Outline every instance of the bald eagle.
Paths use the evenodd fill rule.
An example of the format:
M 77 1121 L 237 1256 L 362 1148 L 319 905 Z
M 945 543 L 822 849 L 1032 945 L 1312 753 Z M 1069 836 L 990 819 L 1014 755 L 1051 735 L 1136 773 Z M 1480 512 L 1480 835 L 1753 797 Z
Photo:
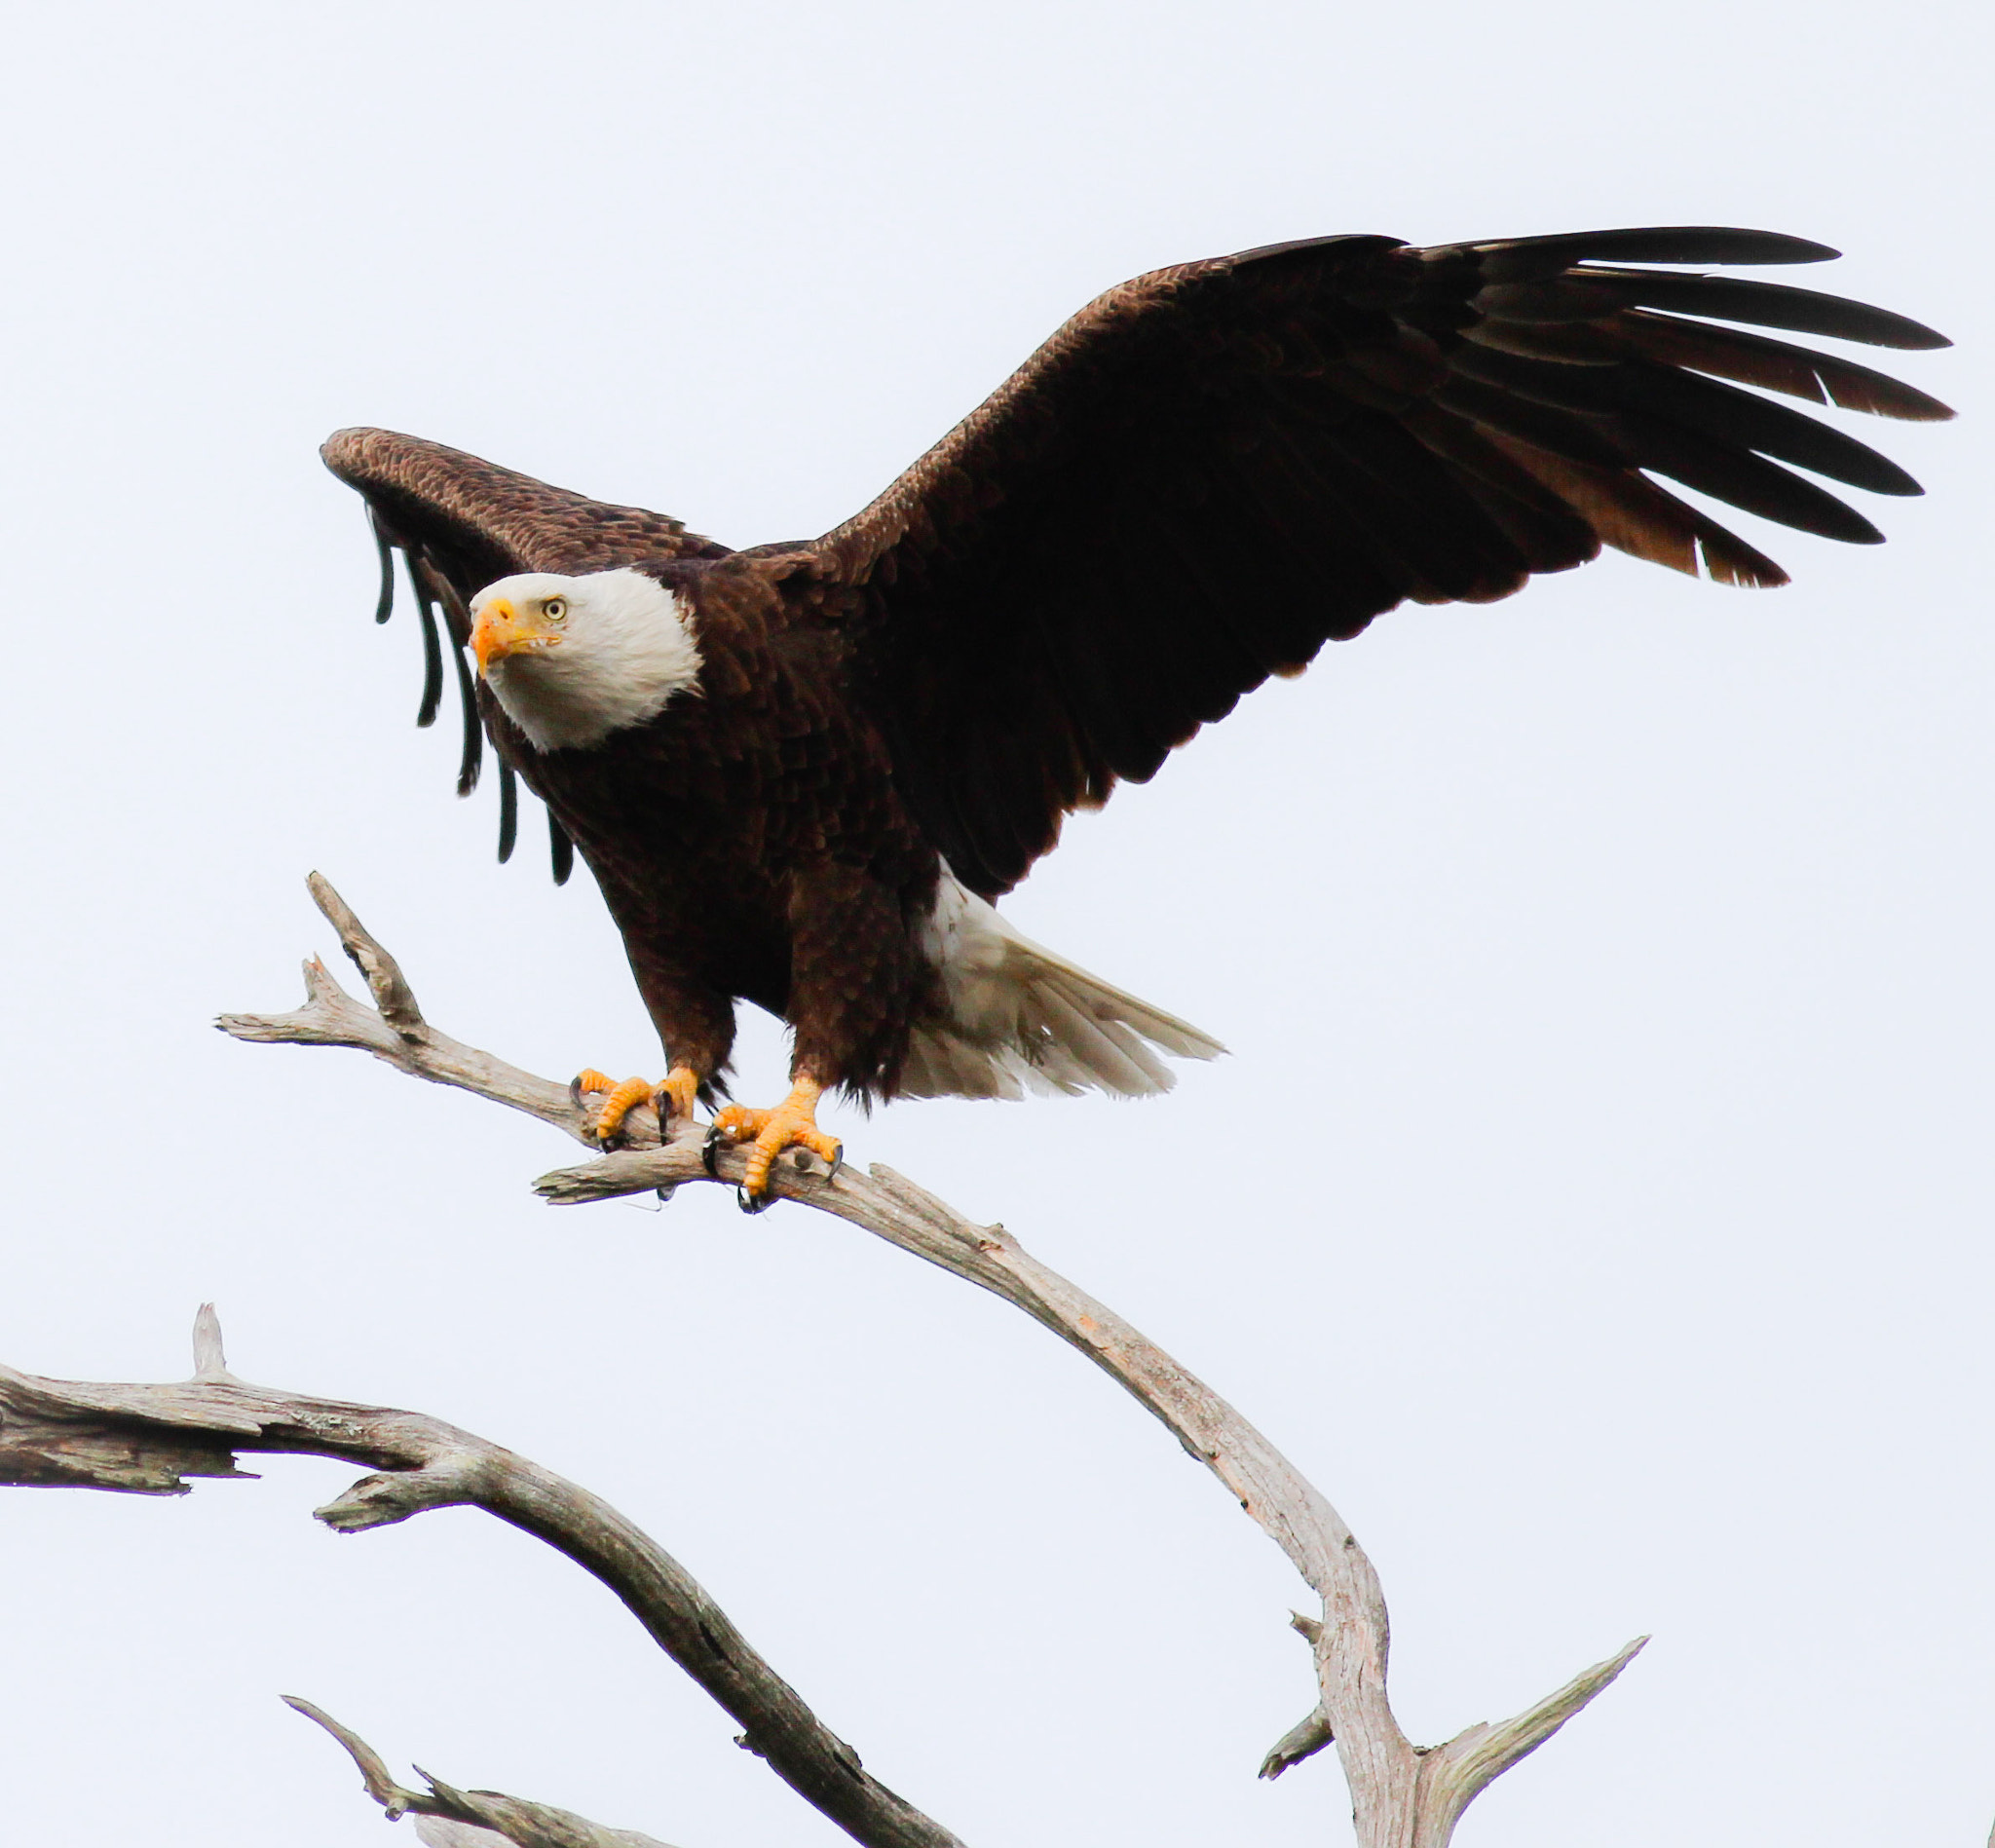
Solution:
M 368 503 L 381 553 L 385 622 L 401 552 L 423 623 L 427 671 L 419 723 L 436 715 L 447 635 L 467 716 L 460 792 L 471 789 L 488 737 L 501 765 L 501 859 L 514 845 L 518 778 L 547 805 L 557 880 L 578 849 L 596 877 L 667 1055 L 660 1084 L 583 1075 L 605 1145 L 645 1101 L 666 1121 L 723 1093 L 740 998 L 791 1024 L 793 1090 L 776 1111 L 719 1110 L 711 1133 L 752 1143 L 743 1205 L 765 1198 L 771 1159 L 793 1144 L 838 1158 L 813 1111 L 828 1086 L 858 1096 L 1015 1096 L 1027 1088 L 1144 1095 L 1172 1083 L 1159 1055 L 1211 1058 L 1219 1042 L 1021 936 L 993 907 L 1056 842 L 1064 815 L 1155 773 L 1167 755 L 1271 675 L 1290 675 L 1400 602 L 1492 601 L 1611 547 L 1729 585 L 1780 585 L 1780 566 L 1653 476 L 1797 529 L 1856 544 L 1882 538 L 1863 515 L 1783 464 L 1882 495 L 1920 492 L 1902 469 L 1843 434 L 1742 386 L 1905 420 L 1948 417 L 1936 399 L 1863 365 L 1721 321 L 1911 350 L 1948 344 L 1905 318 L 1810 290 L 1645 265 L 1794 264 L 1838 254 L 1791 236 L 1726 228 L 1665 227 L 1413 247 L 1377 235 L 1308 239 L 1148 273 L 1099 296 L 862 512 L 816 540 L 731 550 L 658 513 L 598 503 L 423 439 L 363 428 L 333 435 L 322 456 Z

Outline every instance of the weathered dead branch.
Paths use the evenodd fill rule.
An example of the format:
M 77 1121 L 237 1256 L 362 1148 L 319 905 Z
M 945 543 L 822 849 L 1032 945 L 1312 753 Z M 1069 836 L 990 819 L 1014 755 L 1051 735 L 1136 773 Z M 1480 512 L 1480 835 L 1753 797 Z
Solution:
M 397 1523 L 429 1509 L 475 1506 L 542 1540 L 587 1570 L 616 1594 L 664 1651 L 745 1729 L 738 1743 L 761 1757 L 798 1792 L 868 1848 L 961 1848 L 956 1836 L 866 1773 L 853 1750 L 825 1726 L 677 1562 L 607 1502 L 522 1456 L 430 1416 L 252 1386 L 228 1373 L 211 1306 L 204 1305 L 195 1330 L 196 1376 L 183 1383 L 99 1384 L 38 1378 L 0 1365 L 0 1485 L 77 1487 L 166 1495 L 187 1491 L 189 1477 L 241 1477 L 236 1460 L 241 1453 L 303 1454 L 361 1462 L 376 1470 L 315 1513 L 328 1527 L 349 1534 Z M 597 1840 L 575 1837 L 557 1848 L 601 1848 Z
M 1261 1772 L 1270 1778 L 1335 1741 L 1351 1790 L 1359 1848 L 1444 1848 L 1465 1807 L 1487 1784 L 1541 1744 L 1613 1679 L 1646 1641 L 1639 1639 L 1525 1713 L 1499 1724 L 1476 1724 L 1440 1747 L 1417 1749 L 1404 1736 L 1387 1700 L 1388 1618 L 1375 1570 L 1336 1509 L 1250 1422 L 1120 1317 L 1032 1257 L 1002 1226 L 977 1226 L 885 1167 L 827 1176 L 806 1159 L 776 1166 L 774 1193 L 834 1215 L 1009 1301 L 1101 1367 L 1173 1432 L 1186 1452 L 1212 1471 L 1285 1553 L 1323 1603 L 1321 1618 L 1297 1622 L 1313 1649 L 1319 1691 L 1317 1706 L 1270 1750 Z M 563 1088 L 449 1039 L 423 1021 L 397 966 L 321 877 L 313 875 L 312 891 L 376 998 L 372 1009 L 346 994 L 318 961 L 306 964 L 307 1005 L 290 1015 L 228 1015 L 218 1025 L 239 1038 L 360 1046 L 413 1074 L 527 1112 L 587 1143 L 585 1117 Z M 653 1118 L 636 1124 L 633 1147 L 543 1176 L 535 1189 L 552 1204 L 577 1204 L 705 1180 L 698 1130 L 689 1126 L 660 1148 Z M 724 1154 L 721 1179 L 738 1180 L 740 1154 Z
M 360 1738 L 309 1701 L 286 1695 L 285 1704 L 328 1732 L 349 1754 L 361 1774 L 366 1793 L 381 1805 L 392 1822 L 408 1813 L 418 1816 L 417 1833 L 428 1848 L 497 1848 L 508 1841 L 517 1848 L 670 1848 L 641 1831 L 608 1829 L 566 1810 L 490 1791 L 459 1791 L 416 1766 L 429 1789 L 420 1792 L 398 1785 L 378 1754 Z

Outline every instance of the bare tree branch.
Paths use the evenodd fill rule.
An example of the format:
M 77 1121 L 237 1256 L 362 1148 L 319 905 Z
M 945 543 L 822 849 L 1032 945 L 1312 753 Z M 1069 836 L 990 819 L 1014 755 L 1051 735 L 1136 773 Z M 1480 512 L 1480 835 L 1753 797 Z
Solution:
M 328 1732 L 346 1750 L 361 1773 L 366 1793 L 384 1808 L 391 1822 L 410 1813 L 419 1816 L 418 1836 L 431 1848 L 498 1848 L 499 1843 L 511 1843 L 516 1848 L 669 1848 L 667 1844 L 635 1830 L 606 1829 L 567 1810 L 488 1791 L 459 1791 L 416 1767 L 429 1789 L 423 1792 L 399 1786 L 380 1755 L 357 1735 L 309 1701 L 285 1695 L 285 1704 Z
M 1335 1742 L 1330 1721 L 1319 1706 L 1282 1737 L 1263 1758 L 1259 1774 L 1263 1779 L 1272 1779 Z
M 97 1384 L 38 1378 L 0 1365 L 0 1486 L 60 1486 L 153 1493 L 186 1493 L 189 1476 L 239 1477 L 238 1452 L 318 1455 L 361 1462 L 375 1469 L 315 1514 L 338 1532 L 362 1532 L 440 1506 L 474 1505 L 546 1542 L 608 1585 L 671 1658 L 745 1728 L 739 1743 L 766 1760 L 786 1783 L 867 1848 L 962 1848 L 956 1836 L 866 1773 L 852 1749 L 828 1729 L 673 1558 L 603 1500 L 524 1457 L 433 1418 L 411 1413 L 326 1400 L 251 1385 L 221 1371 L 220 1331 L 207 1304 L 195 1326 L 196 1377 L 178 1384 Z
M 1493 1725 L 1486 1722 L 1474 1725 L 1424 1757 L 1421 1769 L 1427 1804 L 1434 1814 L 1434 1841 L 1445 1842 L 1467 1804 L 1495 1778 L 1534 1751 L 1619 1676 L 1649 1640 L 1645 1637 L 1631 1641 L 1615 1656 L 1586 1670 L 1562 1688 L 1523 1714 Z
M 367 981 L 377 1004 L 371 1008 L 349 996 L 316 956 L 304 964 L 306 1002 L 291 1013 L 274 1016 L 223 1015 L 216 1024 L 223 1031 L 246 1040 L 346 1046 L 366 1050 L 412 1075 L 470 1091 L 538 1117 L 593 1148 L 588 1132 L 589 1113 L 577 1103 L 567 1086 L 541 1079 L 439 1033 L 425 1022 L 395 959 L 367 932 L 327 881 L 315 872 L 307 883 L 314 898 L 340 935 L 344 949 Z M 632 1134 L 657 1142 L 656 1117 L 648 1110 L 633 1113 Z
M 425 1024 L 419 1005 L 395 958 L 366 932 L 339 893 L 323 876 L 316 872 L 308 876 L 308 887 L 322 913 L 341 934 L 343 943 L 367 981 L 380 1014 L 400 1034 L 420 1034 Z
M 977 1226 L 888 1168 L 826 1175 L 805 1159 L 776 1165 L 772 1191 L 838 1217 L 1012 1302 L 1103 1369 L 1169 1429 L 1187 1452 L 1211 1470 L 1283 1551 L 1322 1602 L 1322 1618 L 1299 1625 L 1312 1644 L 1319 1688 L 1318 1706 L 1269 1752 L 1261 1775 L 1273 1776 L 1335 1740 L 1352 1796 L 1359 1848 L 1444 1848 L 1468 1802 L 1492 1780 L 1532 1751 L 1613 1679 L 1639 1647 L 1639 1641 L 1511 1721 L 1472 1727 L 1443 1747 L 1418 1750 L 1404 1735 L 1387 1700 L 1388 1616 L 1375 1570 L 1335 1507 L 1249 1421 L 1122 1318 L 1031 1256 L 1001 1226 Z M 240 1038 L 361 1046 L 414 1074 L 530 1113 L 587 1143 L 584 1119 L 564 1090 L 420 1026 L 395 1028 L 384 1015 L 345 995 L 319 962 L 307 963 L 308 1003 L 294 1015 L 227 1015 L 217 1024 Z M 576 1204 L 705 1180 L 698 1130 L 689 1125 L 659 1148 L 654 1119 L 644 1118 L 626 1150 L 542 1176 L 535 1189 L 552 1204 Z M 368 973 L 394 962 L 320 877 L 314 875 L 313 892 L 358 967 Z M 722 1156 L 721 1179 L 737 1180 L 742 1156 L 733 1150 Z

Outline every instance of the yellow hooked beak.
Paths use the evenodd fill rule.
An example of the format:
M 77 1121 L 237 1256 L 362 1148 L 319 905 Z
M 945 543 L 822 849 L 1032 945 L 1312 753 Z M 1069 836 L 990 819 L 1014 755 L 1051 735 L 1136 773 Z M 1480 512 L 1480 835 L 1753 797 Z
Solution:
M 477 614 L 472 630 L 471 643 L 481 676 L 486 675 L 492 662 L 519 654 L 542 651 L 559 642 L 559 635 L 520 615 L 510 600 L 500 596 L 485 603 Z

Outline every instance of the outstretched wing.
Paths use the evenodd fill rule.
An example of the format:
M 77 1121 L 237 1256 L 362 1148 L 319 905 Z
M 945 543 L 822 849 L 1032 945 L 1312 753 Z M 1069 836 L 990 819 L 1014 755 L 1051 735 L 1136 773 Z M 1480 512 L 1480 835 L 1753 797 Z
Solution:
M 891 739 L 899 787 L 962 882 L 988 897 L 1009 888 L 1055 841 L 1065 812 L 1154 773 L 1166 755 L 1270 674 L 1298 673 L 1327 639 L 1349 637 L 1398 602 L 1491 601 L 1609 547 L 1735 585 L 1785 583 L 1771 559 L 1648 478 L 1655 473 L 1788 526 L 1861 544 L 1882 537 L 1863 516 L 1782 463 L 1878 493 L 1920 491 L 1898 466 L 1839 432 L 1725 380 L 1885 416 L 1934 420 L 1951 414 L 1931 397 L 1867 368 L 1784 341 L 1708 323 L 1728 321 L 1905 349 L 1948 344 L 1905 318 L 1810 291 L 1628 264 L 1799 263 L 1833 257 L 1826 246 L 1755 231 L 1675 227 L 1414 248 L 1382 237 L 1323 238 L 1164 270 L 1113 288 L 1062 327 L 1015 376 L 858 516 L 815 542 L 764 554 L 792 605 L 849 624 L 856 684 Z
M 681 522 L 646 510 L 598 503 L 433 442 L 382 430 L 355 429 L 335 433 L 320 452 L 328 468 L 366 499 L 380 555 L 382 581 L 375 621 L 388 622 L 395 598 L 395 554 L 400 551 L 422 629 L 426 675 L 416 723 L 427 728 L 436 717 L 443 692 L 444 624 L 461 702 L 464 728 L 457 794 L 468 797 L 479 779 L 491 705 L 471 671 L 469 603 L 480 587 L 524 570 L 583 573 L 653 559 L 725 556 L 728 548 L 686 530 Z M 513 768 L 500 749 L 500 861 L 508 860 L 516 841 L 518 791 Z M 554 879 L 562 884 L 572 871 L 573 845 L 551 813 L 548 822 Z

